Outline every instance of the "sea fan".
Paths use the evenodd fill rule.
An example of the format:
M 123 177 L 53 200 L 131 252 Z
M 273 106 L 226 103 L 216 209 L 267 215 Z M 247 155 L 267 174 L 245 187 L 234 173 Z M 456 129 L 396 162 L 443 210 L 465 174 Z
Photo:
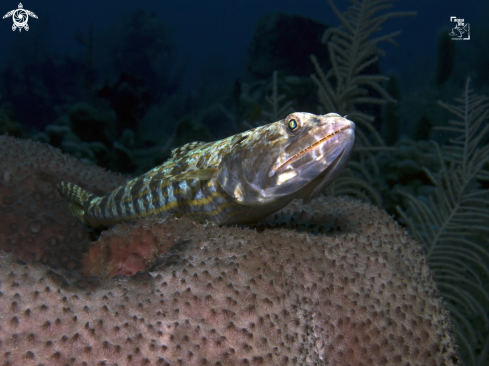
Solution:
M 469 88 L 471 79 L 467 79 L 465 92 L 461 98 L 456 99 L 458 105 L 452 105 L 439 102 L 441 106 L 457 116 L 460 120 L 449 120 L 449 126 L 436 128 L 458 134 L 447 145 L 440 148 L 434 141 L 440 164 L 440 169 L 435 175 L 427 169 L 423 169 L 436 188 L 436 194 L 427 201 L 407 194 L 410 208 L 405 212 L 397 207 L 409 230 L 423 245 L 436 281 L 451 313 L 454 326 L 460 345 L 462 358 L 467 365 L 486 365 L 489 353 L 489 321 L 488 316 L 489 298 L 489 190 L 480 187 L 489 180 L 489 144 L 483 144 L 489 129 L 489 97 L 475 95 Z
M 395 44 L 394 38 L 401 33 L 399 31 L 379 36 L 373 36 L 381 30 L 381 25 L 387 20 L 395 17 L 416 15 L 416 12 L 382 12 L 392 7 L 392 0 L 347 0 L 352 4 L 344 13 L 340 12 L 332 0 L 328 0 L 332 9 L 341 22 L 341 26 L 330 28 L 324 33 L 322 41 L 327 45 L 332 67 L 327 72 L 323 71 L 315 57 L 311 55 L 311 59 L 315 66 L 316 73 L 310 76 L 318 88 L 318 96 L 324 112 L 335 112 L 341 115 L 345 115 L 360 126 L 356 131 L 356 137 L 354 153 L 359 153 L 349 163 L 350 172 L 346 172 L 331 184 L 327 191 L 328 195 L 338 195 L 351 194 L 381 206 L 382 202 L 380 195 L 373 186 L 372 174 L 366 172 L 365 167 L 370 166 L 374 176 L 381 173 L 371 151 L 386 150 L 382 138 L 373 125 L 374 117 L 362 111 L 365 104 L 383 104 L 395 101 L 381 84 L 389 78 L 380 74 L 374 75 L 365 73 L 366 68 L 378 62 L 378 55 L 384 55 L 383 51 L 378 48 L 378 44 L 386 41 Z M 369 89 L 377 92 L 379 96 L 369 95 Z M 374 140 L 373 144 L 370 139 Z

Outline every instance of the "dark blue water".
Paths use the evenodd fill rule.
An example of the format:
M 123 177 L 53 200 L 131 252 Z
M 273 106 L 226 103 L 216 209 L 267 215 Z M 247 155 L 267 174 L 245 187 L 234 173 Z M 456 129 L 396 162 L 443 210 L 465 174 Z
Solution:
M 211 68 L 217 61 L 220 65 L 216 76 L 230 83 L 243 72 L 247 54 L 247 46 L 252 36 L 257 19 L 268 12 L 281 12 L 292 15 L 303 15 L 329 25 L 337 25 L 338 21 L 325 0 L 291 0 L 269 1 L 256 0 L 164 1 L 139 1 L 103 0 L 69 1 L 53 0 L 39 1 L 31 0 L 23 3 L 24 7 L 37 15 L 40 19 L 30 19 L 30 32 L 12 32 L 11 28 L 12 22 L 11 18 L 0 21 L 0 62 L 8 57 L 12 46 L 18 43 L 31 44 L 31 47 L 39 47 L 36 43 L 42 42 L 41 51 L 49 50 L 61 53 L 68 52 L 80 52 L 83 48 L 72 38 L 77 30 L 86 31 L 92 23 L 96 32 L 106 32 L 120 25 L 123 15 L 142 9 L 156 13 L 159 19 L 173 30 L 173 36 L 177 47 L 176 52 L 178 59 L 188 63 L 189 68 L 185 80 L 185 86 L 190 89 L 197 80 L 201 69 Z M 401 72 L 408 62 L 434 51 L 436 31 L 443 26 L 451 26 L 449 16 L 456 16 L 473 25 L 482 21 L 484 10 L 489 17 L 487 2 L 475 0 L 465 1 L 452 0 L 440 1 L 401 1 L 395 3 L 395 9 L 401 11 L 417 11 L 417 17 L 399 18 L 386 24 L 385 31 L 402 29 L 402 35 L 397 38 L 401 47 L 397 48 L 386 46 L 389 55 L 383 62 L 386 68 L 398 68 Z M 18 2 L 1 0 L 0 5 L 0 13 L 4 14 L 17 7 Z M 340 9 L 344 9 L 346 2 L 336 1 Z M 470 47 L 470 42 L 460 42 L 461 47 Z

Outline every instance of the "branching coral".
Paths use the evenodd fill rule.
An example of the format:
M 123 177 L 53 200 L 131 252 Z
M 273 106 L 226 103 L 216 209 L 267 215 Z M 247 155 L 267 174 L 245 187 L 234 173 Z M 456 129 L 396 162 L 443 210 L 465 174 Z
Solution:
M 278 76 L 278 72 L 274 70 L 272 78 L 272 92 L 270 96 L 266 96 L 266 100 L 270 107 L 270 111 L 264 111 L 263 113 L 265 117 L 269 120 L 274 121 L 278 121 L 289 113 L 293 112 L 292 106 L 293 102 L 291 101 L 285 101 L 281 106 L 281 104 L 286 98 L 286 94 L 278 94 L 278 84 L 277 80 Z
M 259 80 L 252 83 L 243 83 L 240 98 L 240 103 L 247 106 L 247 109 L 252 110 L 251 114 L 247 116 L 248 120 L 246 119 L 242 123 L 243 127 L 251 129 L 258 126 L 285 118 L 287 114 L 294 112 L 293 105 L 295 101 L 287 100 L 287 94 L 283 93 L 278 94 L 280 88 L 282 93 L 284 89 L 290 92 L 294 87 L 293 83 L 294 77 L 290 77 L 286 78 L 280 77 L 278 71 L 273 71 L 271 81 L 267 86 L 265 81 Z M 267 105 L 262 105 L 264 99 Z M 270 91 L 269 96 L 264 93 Z
M 338 178 L 328 189 L 328 193 L 333 195 L 352 194 L 374 202 L 378 205 L 382 205 L 382 199 L 373 186 L 372 174 L 367 171 L 366 166 L 371 165 L 374 174 L 379 174 L 379 170 L 371 151 L 385 149 L 384 144 L 381 137 L 372 124 L 374 117 L 362 111 L 365 105 L 377 105 L 395 101 L 384 88 L 381 84 L 387 77 L 380 75 L 365 74 L 365 70 L 375 64 L 378 60 L 378 55 L 384 55 L 383 51 L 378 48 L 378 43 L 387 41 L 395 44 L 394 39 L 400 32 L 396 32 L 381 36 L 372 38 L 373 34 L 379 31 L 382 24 L 389 19 L 400 16 L 415 15 L 415 12 L 389 12 L 378 15 L 380 11 L 391 7 L 392 0 L 348 0 L 352 4 L 343 15 L 337 8 L 333 1 L 329 0 L 330 5 L 341 22 L 339 27 L 327 29 L 323 37 L 323 43 L 327 44 L 332 67 L 325 74 L 314 56 L 311 57 L 317 72 L 310 76 L 318 87 L 319 100 L 326 113 L 333 111 L 342 115 L 346 115 L 361 127 L 356 132 L 356 140 L 354 151 L 358 153 L 358 157 L 350 160 L 349 167 L 358 174 L 354 174 L 347 172 Z M 377 92 L 378 96 L 372 95 L 369 91 Z M 373 137 L 375 144 L 369 141 Z
M 475 95 L 469 88 L 470 79 L 467 79 L 465 91 L 460 99 L 456 99 L 459 105 L 440 104 L 460 119 L 449 122 L 449 126 L 437 128 L 458 135 L 442 150 L 434 141 L 441 169 L 435 174 L 424 168 L 425 172 L 436 188 L 435 195 L 427 202 L 406 194 L 410 203 L 409 211 L 405 212 L 398 208 L 413 235 L 423 244 L 442 295 L 446 300 L 456 326 L 456 330 L 465 358 L 473 365 L 486 365 L 489 355 L 489 320 L 487 312 L 489 305 L 489 240 L 489 190 L 481 188 L 480 183 L 489 181 L 489 173 L 486 166 L 489 161 L 489 144 L 481 145 L 489 131 L 489 97 Z

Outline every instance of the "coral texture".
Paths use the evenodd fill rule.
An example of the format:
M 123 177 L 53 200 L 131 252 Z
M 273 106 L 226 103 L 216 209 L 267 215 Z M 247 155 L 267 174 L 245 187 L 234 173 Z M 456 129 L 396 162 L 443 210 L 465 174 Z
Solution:
M 175 242 L 175 230 L 170 227 L 162 225 L 148 227 L 143 219 L 138 225 L 131 226 L 126 223 L 116 225 L 113 229 L 103 232 L 100 238 L 89 246 L 88 252 L 83 257 L 83 274 L 87 277 L 93 276 L 102 277 L 113 277 L 117 275 L 133 275 L 148 268 L 156 258 L 167 251 Z
M 140 222 L 135 229 L 143 225 L 156 231 L 163 225 L 175 233 L 176 245 L 160 259 L 146 276 L 120 277 L 102 281 L 100 286 L 82 289 L 64 284 L 61 278 L 40 264 L 17 264 L 6 256 L 2 257 L 0 311 L 3 315 L 0 319 L 1 354 L 7 364 L 44 365 L 176 365 L 324 364 L 329 365 L 451 365 L 456 363 L 454 340 L 449 334 L 450 324 L 419 246 L 387 216 L 370 206 L 353 201 L 336 200 L 314 202 L 319 207 L 341 207 L 349 217 L 339 217 L 340 221 L 351 219 L 362 224 L 347 233 L 331 236 L 302 233 L 287 229 L 254 230 L 200 225 L 185 218 Z
M 102 251 L 101 261 L 84 263 L 86 273 L 102 275 L 131 274 L 151 264 L 147 272 L 92 281 L 71 281 L 72 270 L 15 260 L 29 255 L 38 259 L 48 253 L 57 267 L 66 249 L 88 241 L 84 230 L 82 239 L 64 243 L 49 252 L 43 242 L 68 231 L 63 238 L 69 238 L 83 228 L 77 223 L 65 228 L 72 220 L 51 187 L 62 178 L 85 183 L 88 189 L 108 189 L 120 177 L 62 155 L 59 151 L 36 143 L 1 137 L 2 216 L 0 244 L 16 253 L 0 255 L 0 357 L 5 365 L 272 365 L 457 365 L 455 341 L 450 332 L 450 321 L 419 245 L 386 214 L 373 206 L 348 199 L 320 197 L 308 205 L 293 203 L 260 224 L 257 229 L 202 225 L 185 218 L 151 219 L 117 226 L 106 232 L 93 244 L 85 260 L 98 249 Z M 12 225 L 17 225 L 18 248 L 11 240 Z
M 81 254 L 90 242 L 85 229 L 69 213 L 65 199 L 60 196 L 55 187 L 56 183 L 63 180 L 79 184 L 93 192 L 104 193 L 113 189 L 126 180 L 123 176 L 108 172 L 101 168 L 81 161 L 68 155 L 63 154 L 57 149 L 41 143 L 4 136 L 0 136 L 0 249 L 9 252 L 13 251 L 18 258 L 27 261 L 41 261 L 52 266 L 61 266 L 65 268 L 77 268 L 80 264 Z

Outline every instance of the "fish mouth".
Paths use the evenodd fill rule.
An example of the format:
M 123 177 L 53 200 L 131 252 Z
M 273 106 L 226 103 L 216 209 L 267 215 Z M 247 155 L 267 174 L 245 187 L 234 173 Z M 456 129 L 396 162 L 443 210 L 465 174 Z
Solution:
M 335 131 L 327 135 L 322 138 L 301 151 L 297 153 L 291 157 L 277 168 L 276 168 L 274 173 L 278 173 L 281 169 L 290 164 L 315 148 L 321 145 L 327 141 L 332 139 L 333 138 L 337 135 L 349 129 L 353 129 L 352 125 L 349 125 L 342 127 Z

